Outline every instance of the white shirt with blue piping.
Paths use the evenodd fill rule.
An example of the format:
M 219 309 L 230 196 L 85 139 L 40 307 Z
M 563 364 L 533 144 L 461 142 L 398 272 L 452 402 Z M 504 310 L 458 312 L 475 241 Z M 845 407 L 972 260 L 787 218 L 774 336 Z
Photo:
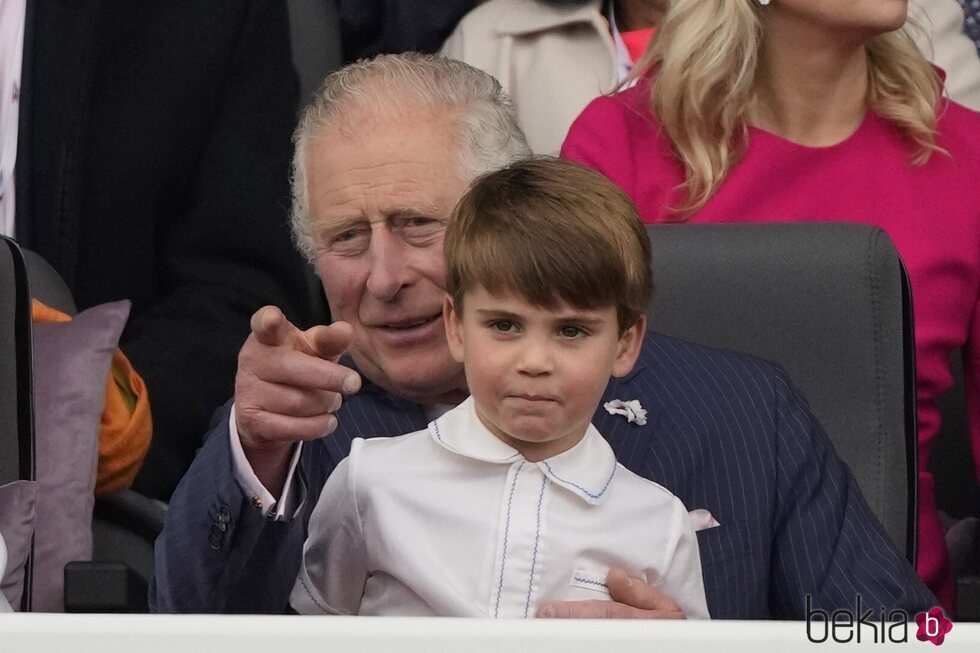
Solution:
M 578 445 L 554 457 L 533 464 L 488 431 L 475 414 L 472 397 L 421 430 L 395 438 L 355 439 L 350 454 L 328 479 L 311 519 L 302 567 L 291 595 L 290 604 L 301 614 L 339 614 L 532 618 L 538 606 L 554 600 L 609 599 L 605 576 L 614 565 L 660 588 L 677 602 L 689 618 L 708 618 L 695 530 L 681 501 L 662 486 L 637 476 L 617 463 L 611 448 L 592 425 Z

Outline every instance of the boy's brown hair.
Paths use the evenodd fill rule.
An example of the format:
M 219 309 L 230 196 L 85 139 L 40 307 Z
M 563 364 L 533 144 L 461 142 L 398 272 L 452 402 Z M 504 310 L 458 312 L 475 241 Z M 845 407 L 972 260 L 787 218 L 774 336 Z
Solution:
M 536 306 L 555 308 L 561 300 L 581 310 L 615 305 L 620 329 L 623 333 L 645 313 L 653 292 L 649 242 L 645 228 L 628 196 L 605 177 L 581 165 L 551 157 L 533 157 L 477 178 L 456 207 L 444 239 L 448 291 L 457 311 L 462 311 L 465 292 L 480 285 L 489 292 L 514 291 Z

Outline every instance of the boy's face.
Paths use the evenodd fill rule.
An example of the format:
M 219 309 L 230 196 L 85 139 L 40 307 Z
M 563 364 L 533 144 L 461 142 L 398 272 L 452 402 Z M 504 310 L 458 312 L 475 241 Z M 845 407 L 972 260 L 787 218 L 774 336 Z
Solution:
M 555 311 L 533 306 L 517 293 L 490 294 L 481 286 L 465 293 L 462 315 L 455 311 L 450 300 L 446 300 L 444 309 L 450 353 L 457 361 L 464 362 L 468 387 L 475 400 L 477 415 L 488 429 L 533 462 L 553 456 L 574 446 L 582 438 L 611 376 L 623 376 L 632 369 L 639 352 L 645 327 L 644 317 L 620 336 L 615 306 L 584 310 L 561 303 Z

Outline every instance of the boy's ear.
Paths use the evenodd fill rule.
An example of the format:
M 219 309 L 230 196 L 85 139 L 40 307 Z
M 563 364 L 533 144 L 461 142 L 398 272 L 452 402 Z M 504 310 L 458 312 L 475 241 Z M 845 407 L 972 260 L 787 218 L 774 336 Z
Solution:
M 455 309 L 451 297 L 447 295 L 444 300 L 443 313 L 448 345 L 450 354 L 456 362 L 463 363 L 463 350 L 462 317 Z
M 622 334 L 619 340 L 617 354 L 613 364 L 612 375 L 617 378 L 625 376 L 631 372 L 640 353 L 646 329 L 646 315 L 640 317 L 637 321 Z

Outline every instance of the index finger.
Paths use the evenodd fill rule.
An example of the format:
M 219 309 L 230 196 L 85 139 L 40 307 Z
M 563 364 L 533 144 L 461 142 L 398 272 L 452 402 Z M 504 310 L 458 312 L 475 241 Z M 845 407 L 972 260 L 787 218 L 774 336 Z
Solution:
M 351 344 L 353 333 L 352 327 L 347 322 L 339 321 L 328 326 L 318 325 L 300 333 L 300 335 L 313 354 L 322 359 L 336 363 Z M 331 388 L 338 387 L 343 394 L 350 395 L 361 389 L 361 376 L 354 371 L 344 376 L 339 386 L 331 386 Z
M 286 318 L 280 309 L 275 306 L 268 305 L 261 308 L 252 315 L 250 322 L 250 327 L 252 332 L 261 344 L 269 346 L 275 346 L 287 343 L 291 329 L 296 329 Z
M 313 352 L 319 357 L 336 362 L 338 358 L 346 352 L 351 343 L 353 335 L 352 327 L 347 322 L 339 321 L 328 325 L 316 325 L 302 332 L 302 336 Z

